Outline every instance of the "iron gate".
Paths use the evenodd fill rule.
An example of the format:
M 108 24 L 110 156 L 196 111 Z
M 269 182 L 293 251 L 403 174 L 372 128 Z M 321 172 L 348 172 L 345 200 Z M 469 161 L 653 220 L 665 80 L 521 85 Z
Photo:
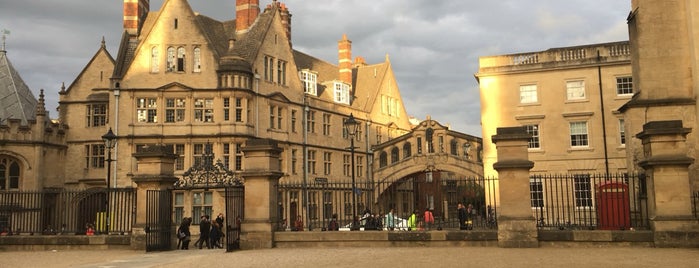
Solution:
M 240 234 L 241 230 L 240 228 L 241 222 L 244 217 L 244 186 L 234 186 L 225 188 L 226 222 L 225 230 L 226 236 L 225 235 L 226 243 L 226 251 L 229 252 L 235 250 L 240 249 Z
M 172 249 L 172 231 L 173 227 L 172 222 L 172 217 L 171 213 L 173 209 L 172 202 L 172 190 L 148 190 L 146 198 L 146 224 L 145 228 L 146 236 L 146 251 L 164 251 Z

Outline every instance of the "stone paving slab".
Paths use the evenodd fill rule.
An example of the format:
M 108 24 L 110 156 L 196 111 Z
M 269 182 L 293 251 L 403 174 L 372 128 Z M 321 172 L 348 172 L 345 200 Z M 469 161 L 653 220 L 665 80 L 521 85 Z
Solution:
M 0 267 L 117 267 L 121 268 L 148 267 L 431 267 L 555 267 L 559 268 L 586 267 L 670 267 L 674 268 L 699 267 L 699 249 L 675 248 L 622 247 L 572 248 L 547 247 L 539 248 L 449 247 L 411 247 L 355 248 L 291 248 L 238 251 L 227 253 L 222 249 L 177 251 L 147 253 L 139 251 L 119 250 L 16 251 L 10 252 L 0 252 Z

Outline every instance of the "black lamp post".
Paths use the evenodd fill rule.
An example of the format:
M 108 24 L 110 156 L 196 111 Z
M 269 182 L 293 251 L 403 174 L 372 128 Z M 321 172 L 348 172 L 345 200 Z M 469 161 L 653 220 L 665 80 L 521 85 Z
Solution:
M 107 190 L 105 205 L 106 203 L 106 217 L 105 215 L 106 223 L 106 234 L 109 234 L 110 228 L 110 211 L 109 196 L 111 192 L 110 190 L 111 186 L 110 178 L 111 174 L 111 162 L 115 160 L 111 159 L 112 151 L 116 143 L 117 136 L 115 135 L 110 127 L 108 132 L 102 136 L 105 146 L 107 150 L 107 160 L 106 158 L 107 166 L 107 174 L 106 178 Z
M 352 113 L 351 113 L 348 119 L 345 120 L 343 124 L 345 129 L 346 130 L 351 142 L 350 146 L 351 154 L 351 172 L 352 184 L 353 206 L 353 217 L 357 215 L 356 195 L 355 174 L 355 155 L 354 157 L 355 151 L 354 140 L 360 123 L 354 117 Z

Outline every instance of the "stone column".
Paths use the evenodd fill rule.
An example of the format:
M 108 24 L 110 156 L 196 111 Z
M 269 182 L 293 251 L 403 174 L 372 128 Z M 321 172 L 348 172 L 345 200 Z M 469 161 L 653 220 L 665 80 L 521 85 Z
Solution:
M 146 225 L 146 194 L 148 190 L 164 190 L 172 188 L 173 184 L 179 179 L 174 176 L 174 162 L 178 155 L 172 153 L 172 148 L 164 145 L 156 145 L 152 146 L 144 147 L 141 151 L 133 154 L 137 161 L 137 168 L 132 179 L 137 185 L 137 202 L 135 220 L 132 230 L 132 234 L 131 245 L 132 249 L 142 250 L 146 250 L 146 240 L 144 228 Z
M 493 164 L 493 168 L 498 172 L 499 190 L 499 203 L 497 219 L 498 225 L 498 247 L 510 247 L 527 248 L 538 247 L 538 233 L 535 220 L 531 211 L 529 171 L 534 166 L 533 162 L 528 160 L 528 142 L 531 136 L 526 131 L 524 127 L 497 128 L 497 135 L 491 136 L 497 150 L 497 162 Z
M 280 155 L 282 151 L 278 146 L 276 141 L 268 139 L 252 139 L 247 141 L 245 146 L 242 150 L 244 154 L 245 159 L 244 163 L 245 167 L 242 173 L 245 186 L 244 217 L 241 223 L 241 249 L 273 248 L 274 222 L 276 218 L 277 190 L 278 180 L 283 174 L 280 170 Z
M 688 156 L 686 140 L 687 134 L 691 132 L 691 128 L 683 128 L 681 119 L 671 121 L 655 121 L 644 124 L 642 132 L 635 136 L 641 139 L 644 151 L 644 159 L 639 162 L 640 166 L 645 169 L 647 181 L 648 211 L 652 229 L 654 233 L 654 244 L 659 247 L 699 247 L 699 225 L 698 220 L 692 216 L 692 201 L 688 167 L 695 161 Z

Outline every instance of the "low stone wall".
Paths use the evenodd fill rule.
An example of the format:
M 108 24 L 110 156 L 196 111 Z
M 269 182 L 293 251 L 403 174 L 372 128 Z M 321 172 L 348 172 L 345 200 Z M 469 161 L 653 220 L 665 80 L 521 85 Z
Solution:
M 498 247 L 498 235 L 496 230 L 443 230 L 439 231 L 341 231 L 329 232 L 325 231 L 279 232 L 274 233 L 275 247 L 282 248 L 345 247 Z M 0 251 L 27 250 L 46 250 L 87 249 L 94 250 L 117 249 L 135 249 L 132 243 L 136 243 L 130 235 L 91 236 L 77 235 L 20 235 L 16 236 L 0 236 Z M 654 233 L 650 231 L 581 230 L 538 230 L 538 246 L 543 247 L 605 247 L 609 246 L 630 247 L 654 247 Z
M 131 236 L 127 235 L 112 235 L 108 236 L 98 235 L 94 236 L 78 235 L 16 235 L 14 236 L 4 236 L 0 237 L 0 251 L 33 250 L 52 250 L 81 249 L 99 250 L 110 249 L 131 249 Z
M 334 232 L 313 231 L 309 232 L 275 232 L 275 247 L 283 248 L 306 247 L 385 247 L 392 246 L 415 247 L 443 247 L 447 246 L 470 247 L 498 247 L 498 235 L 496 230 L 472 230 L 468 231 L 452 230 L 445 230 L 441 231 L 400 231 L 396 232 L 376 231 L 362 231 L 352 232 L 348 231 Z M 653 231 L 587 231 L 557 230 L 553 231 L 541 230 L 538 233 L 538 245 L 542 247 L 599 247 L 610 246 L 653 247 Z
M 397 231 L 393 232 L 383 231 L 345 231 L 325 232 L 321 231 L 299 232 L 279 232 L 275 233 L 275 247 L 282 248 L 307 247 L 376 247 L 399 246 L 410 247 L 414 246 L 418 247 L 435 246 L 468 246 L 491 247 L 497 246 L 497 232 L 492 230 L 486 231 L 475 231 Z

